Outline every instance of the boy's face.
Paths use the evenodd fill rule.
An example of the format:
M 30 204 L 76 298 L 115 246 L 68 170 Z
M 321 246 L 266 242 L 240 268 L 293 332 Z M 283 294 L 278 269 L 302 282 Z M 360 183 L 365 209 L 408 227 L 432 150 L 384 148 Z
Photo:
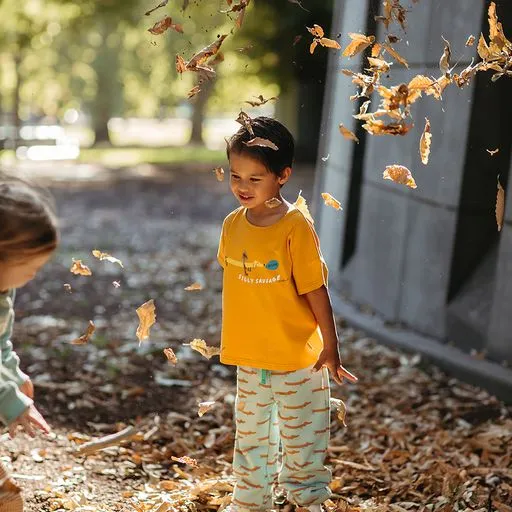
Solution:
M 241 205 L 249 209 L 253 209 L 257 207 L 265 207 L 265 201 L 277 196 L 278 198 L 281 185 L 287 181 L 291 172 L 291 168 L 285 168 L 281 176 L 279 177 L 269 171 L 262 163 L 255 159 L 243 154 L 231 153 L 229 158 L 230 166 L 230 186 L 232 192 Z
M 49 251 L 16 261 L 12 261 L 0 262 L 0 291 L 5 291 L 9 289 L 22 287 L 34 278 L 40 269 L 44 266 L 53 253 Z

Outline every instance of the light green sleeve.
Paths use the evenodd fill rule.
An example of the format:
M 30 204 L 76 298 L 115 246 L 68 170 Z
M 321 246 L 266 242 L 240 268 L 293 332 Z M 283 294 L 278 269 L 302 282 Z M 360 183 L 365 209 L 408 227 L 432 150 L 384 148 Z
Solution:
M 13 350 L 13 346 L 10 337 L 12 333 L 14 318 L 13 304 L 14 296 L 14 291 L 10 291 L 6 293 L 0 293 L 0 345 L 1 355 L 0 378 L 0 418 L 4 423 L 9 424 L 28 408 L 32 404 L 32 400 L 19 391 L 19 386 L 29 377 L 19 369 L 19 359 L 17 355 Z

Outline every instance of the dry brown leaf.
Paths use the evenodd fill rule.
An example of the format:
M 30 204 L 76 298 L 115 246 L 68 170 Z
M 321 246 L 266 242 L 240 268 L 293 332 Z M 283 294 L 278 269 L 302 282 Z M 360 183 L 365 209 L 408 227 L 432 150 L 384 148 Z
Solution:
M 384 49 L 386 51 L 398 62 L 407 68 L 409 67 L 406 59 L 389 45 L 383 42 L 382 46 Z
M 449 42 L 443 36 L 442 38 L 445 44 L 443 52 L 439 62 L 439 67 L 441 72 L 444 76 L 449 77 L 451 72 L 451 47 Z
M 230 7 L 228 10 L 220 11 L 221 13 L 238 12 L 242 11 L 249 5 L 250 1 L 251 0 L 239 0 L 241 1 L 237 4 L 232 4 L 232 2 L 229 2 Z
M 72 293 L 72 288 L 70 284 L 69 283 L 65 283 L 63 286 L 65 290 L 69 293 Z
M 474 44 L 476 39 L 474 35 L 470 35 L 467 39 L 465 45 L 466 47 L 475 45 Z
M 187 92 L 187 98 L 190 99 L 197 95 L 201 90 L 199 85 L 197 85 L 195 86 Z
M 381 50 L 382 52 L 382 46 L 380 43 L 376 42 L 373 46 L 371 50 L 371 57 L 374 58 L 380 58 Z
M 303 36 L 301 35 L 296 35 L 292 44 L 292 46 L 295 46 L 297 44 L 302 40 Z
M 171 460 L 178 462 L 183 463 L 192 467 L 196 468 L 198 467 L 197 460 L 186 456 L 179 457 L 171 456 Z
M 404 166 L 394 164 L 386 167 L 382 177 L 385 179 L 391 180 L 395 183 L 405 185 L 413 189 L 417 188 L 415 181 L 409 169 Z
M 143 340 L 149 339 L 150 329 L 156 321 L 156 317 L 154 300 L 150 299 L 135 310 L 139 318 L 139 325 L 136 332 L 136 335 L 139 341 L 139 345 Z
M 357 54 L 364 50 L 369 46 L 375 42 L 375 36 L 367 36 L 363 34 L 357 33 L 349 33 L 348 35 L 352 40 L 343 51 L 342 55 L 346 57 L 352 57 Z
M 217 54 L 222 44 L 226 38 L 228 34 L 223 34 L 218 37 L 215 41 L 198 52 L 185 64 L 185 69 L 191 71 L 200 71 L 208 75 L 212 76 L 216 73 L 212 68 L 204 64 L 206 61 Z
M 255 136 L 252 126 L 252 121 L 251 117 L 247 114 L 245 112 L 241 111 L 235 121 L 237 122 L 246 128 L 250 135 L 254 138 Z
M 204 402 L 200 402 L 199 405 L 198 412 L 198 416 L 201 417 L 213 407 L 216 403 L 215 401 L 206 401 Z
M 277 100 L 277 97 L 273 97 L 266 99 L 262 96 L 264 95 L 259 95 L 256 100 L 257 101 L 245 101 L 245 103 L 247 103 L 254 107 L 261 106 L 265 104 L 270 101 L 274 101 Z
M 493 156 L 497 153 L 499 152 L 499 148 L 497 148 L 493 150 L 486 149 L 487 152 L 492 156 Z
M 282 204 L 282 201 L 276 197 L 272 197 L 271 199 L 265 201 L 265 206 L 271 209 L 276 208 Z
M 337 41 L 324 37 L 324 31 L 322 27 L 316 24 L 312 27 L 306 27 L 309 32 L 315 37 L 310 45 L 310 53 L 313 54 L 316 47 L 319 44 L 324 47 L 336 49 L 340 49 L 341 47 Z
M 225 173 L 224 169 L 221 167 L 217 167 L 212 171 L 215 173 L 217 181 L 221 182 L 224 181 Z
M 163 351 L 164 354 L 169 362 L 175 365 L 177 364 L 178 360 L 174 352 L 171 348 L 165 348 Z
M 382 15 L 376 16 L 374 17 L 376 21 L 381 21 L 385 26 L 387 30 L 392 22 L 395 21 L 400 24 L 400 25 L 405 32 L 406 26 L 406 9 L 401 5 L 399 0 L 383 0 L 383 6 Z
M 404 135 L 409 132 L 413 125 L 411 124 L 407 124 L 402 122 L 398 123 L 390 123 L 386 124 L 383 120 L 368 119 L 362 126 L 368 132 L 373 135 L 379 136 L 384 135 Z
M 334 198 L 331 194 L 325 192 L 321 194 L 321 195 L 324 201 L 325 205 L 330 206 L 337 210 L 343 210 L 343 209 L 340 202 Z
M 197 291 L 202 290 L 202 286 L 200 283 L 196 282 L 195 282 L 190 285 L 184 288 L 185 291 Z
M 82 263 L 82 260 L 75 260 L 73 257 L 73 263 L 71 269 L 70 267 L 70 272 L 77 275 L 87 276 L 91 276 L 92 272 L 88 266 Z
M 288 2 L 298 5 L 300 8 L 307 12 L 311 12 L 308 9 L 304 8 L 300 0 L 288 0 Z
M 318 40 L 316 39 L 314 39 L 310 45 L 309 50 L 311 55 L 312 54 L 313 54 L 315 50 L 318 45 Z
M 320 38 L 324 37 L 324 31 L 322 27 L 316 24 L 314 24 L 312 28 L 308 27 L 306 27 L 309 32 L 316 38 Z
M 175 60 L 176 67 L 176 71 L 181 74 L 182 73 L 186 71 L 186 63 L 182 56 L 177 54 Z
M 339 130 L 342 135 L 347 139 L 355 141 L 356 143 L 360 143 L 358 138 L 353 132 L 348 129 L 341 123 L 339 125 Z
M 245 145 L 249 147 L 254 146 L 267 147 L 271 149 L 276 151 L 280 148 L 271 141 L 267 139 L 259 137 L 255 137 L 250 140 L 246 142 L 244 142 Z
M 95 326 L 93 322 L 89 320 L 89 324 L 85 333 L 78 338 L 74 339 L 71 343 L 71 344 L 76 345 L 80 345 L 87 344 L 89 341 L 95 330 Z
M 495 211 L 496 215 L 496 219 L 498 231 L 501 231 L 503 225 L 505 209 L 505 192 L 499 181 L 499 177 L 498 175 L 497 185 L 497 189 L 496 206 Z
M 200 339 L 194 339 L 188 344 L 183 344 L 190 346 L 194 350 L 198 352 L 206 358 L 209 359 L 216 355 L 220 355 L 220 348 L 216 347 L 208 346 L 205 341 L 206 340 Z
M 312 223 L 314 223 L 314 220 L 311 215 L 305 199 L 302 195 L 302 190 L 301 190 L 298 195 L 298 196 L 296 200 L 293 204 L 306 218 L 308 220 Z
M 421 160 L 424 165 L 428 164 L 429 157 L 432 137 L 431 131 L 431 127 L 429 119 L 425 117 L 425 126 L 422 134 L 420 140 L 419 148 Z
M 381 72 L 381 73 L 385 73 L 389 70 L 392 63 L 379 58 L 373 57 L 368 57 L 368 61 L 371 67 Z
M 346 410 L 347 412 L 346 404 L 342 401 L 344 400 L 334 398 L 330 398 L 330 404 L 331 406 L 336 408 L 337 412 L 337 417 L 341 424 L 345 427 L 347 427 L 347 425 L 345 421 L 346 417 Z
M 340 44 L 336 41 L 328 38 L 323 37 L 318 40 L 320 45 L 329 48 L 337 49 L 341 49 L 341 48 Z
M 183 29 L 181 24 L 176 24 L 172 22 L 172 17 L 166 16 L 161 20 L 155 23 L 154 26 L 148 29 L 149 32 L 154 35 L 158 35 L 162 34 L 169 29 L 172 29 L 179 33 L 183 33 Z
M 100 251 L 96 249 L 92 251 L 93 256 L 97 258 L 101 261 L 105 260 L 112 263 L 116 263 L 119 264 L 123 269 L 124 267 L 122 261 L 117 258 L 114 257 L 107 253 Z
M 145 15 L 148 16 L 156 10 L 166 6 L 167 5 L 169 0 L 163 0 L 162 2 L 155 7 L 145 12 Z

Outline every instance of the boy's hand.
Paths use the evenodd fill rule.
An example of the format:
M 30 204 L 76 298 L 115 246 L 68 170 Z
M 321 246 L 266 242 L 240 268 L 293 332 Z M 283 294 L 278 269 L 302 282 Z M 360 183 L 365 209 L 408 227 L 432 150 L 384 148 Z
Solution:
M 34 398 L 34 387 L 32 381 L 28 379 L 19 387 L 20 391 L 28 397 L 32 399 Z
M 320 370 L 323 366 L 327 367 L 331 375 L 335 382 L 341 385 L 343 383 L 343 379 L 346 378 L 352 382 L 357 382 L 358 378 L 342 366 L 337 348 L 333 350 L 325 349 L 320 354 L 318 359 L 312 370 L 314 372 Z
M 11 438 L 15 437 L 17 428 L 21 426 L 24 431 L 31 437 L 35 437 L 35 428 L 40 430 L 47 434 L 49 434 L 51 430 L 49 426 L 43 417 L 33 404 L 27 409 L 21 415 L 12 422 L 9 427 L 9 433 Z

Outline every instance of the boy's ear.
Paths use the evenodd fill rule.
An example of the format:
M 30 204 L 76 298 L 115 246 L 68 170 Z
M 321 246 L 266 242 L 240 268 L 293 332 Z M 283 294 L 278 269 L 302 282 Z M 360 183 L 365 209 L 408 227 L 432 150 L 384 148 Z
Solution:
M 286 183 L 289 179 L 292 173 L 292 168 L 288 166 L 289 167 L 285 167 L 281 172 L 280 176 L 278 177 L 278 181 L 280 185 L 282 185 Z

